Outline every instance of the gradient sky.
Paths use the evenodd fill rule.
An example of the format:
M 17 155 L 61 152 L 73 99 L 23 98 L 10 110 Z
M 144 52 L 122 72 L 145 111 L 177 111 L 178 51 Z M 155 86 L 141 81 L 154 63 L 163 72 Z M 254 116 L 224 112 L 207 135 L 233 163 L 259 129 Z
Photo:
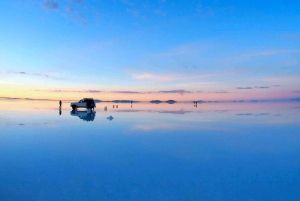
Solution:
M 160 99 L 191 100 L 224 100 L 279 99 L 300 97 L 300 1 L 243 1 L 237 0 L 217 1 L 172 1 L 168 0 L 146 1 L 116 0 L 107 1 L 89 0 L 2 0 L 0 6 L 0 97 L 39 98 L 60 99 L 65 100 L 92 97 L 102 100 L 123 99 L 146 100 Z

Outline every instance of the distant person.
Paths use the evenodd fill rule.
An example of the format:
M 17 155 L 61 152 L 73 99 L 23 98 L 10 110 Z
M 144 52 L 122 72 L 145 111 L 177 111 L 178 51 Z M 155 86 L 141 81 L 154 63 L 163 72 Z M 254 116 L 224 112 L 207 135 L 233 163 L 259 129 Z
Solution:
M 61 107 L 62 103 L 61 99 L 59 102 L 59 106 Z

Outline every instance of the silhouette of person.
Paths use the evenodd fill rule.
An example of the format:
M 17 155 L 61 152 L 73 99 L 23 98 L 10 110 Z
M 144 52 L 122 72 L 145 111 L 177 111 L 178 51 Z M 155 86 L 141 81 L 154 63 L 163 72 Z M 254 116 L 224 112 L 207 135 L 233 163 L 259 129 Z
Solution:
M 61 100 L 60 99 L 59 104 L 60 108 L 62 104 Z

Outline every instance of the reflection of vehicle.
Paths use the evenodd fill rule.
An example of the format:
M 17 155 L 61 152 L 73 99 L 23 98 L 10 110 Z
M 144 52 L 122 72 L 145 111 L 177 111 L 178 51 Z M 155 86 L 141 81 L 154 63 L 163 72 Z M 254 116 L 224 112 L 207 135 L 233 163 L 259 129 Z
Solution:
M 83 108 L 93 109 L 97 106 L 96 105 L 95 101 L 91 98 L 85 98 L 83 99 L 78 102 L 74 102 L 69 105 L 72 107 L 72 109 Z
M 112 121 L 114 118 L 111 116 L 107 117 L 108 120 Z
M 69 113 L 73 116 L 77 116 L 81 119 L 85 121 L 94 121 L 96 114 L 96 112 L 91 110 L 80 111 L 76 110 L 73 110 Z

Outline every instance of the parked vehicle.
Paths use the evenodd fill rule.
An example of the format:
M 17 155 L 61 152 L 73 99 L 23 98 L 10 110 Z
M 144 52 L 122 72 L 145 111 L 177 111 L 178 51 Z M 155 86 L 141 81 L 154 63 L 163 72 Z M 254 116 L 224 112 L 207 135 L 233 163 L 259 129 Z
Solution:
M 85 98 L 83 99 L 78 102 L 72 102 L 70 105 L 74 111 L 75 110 L 78 108 L 82 108 L 93 109 L 97 106 L 96 105 L 95 101 L 91 98 Z

